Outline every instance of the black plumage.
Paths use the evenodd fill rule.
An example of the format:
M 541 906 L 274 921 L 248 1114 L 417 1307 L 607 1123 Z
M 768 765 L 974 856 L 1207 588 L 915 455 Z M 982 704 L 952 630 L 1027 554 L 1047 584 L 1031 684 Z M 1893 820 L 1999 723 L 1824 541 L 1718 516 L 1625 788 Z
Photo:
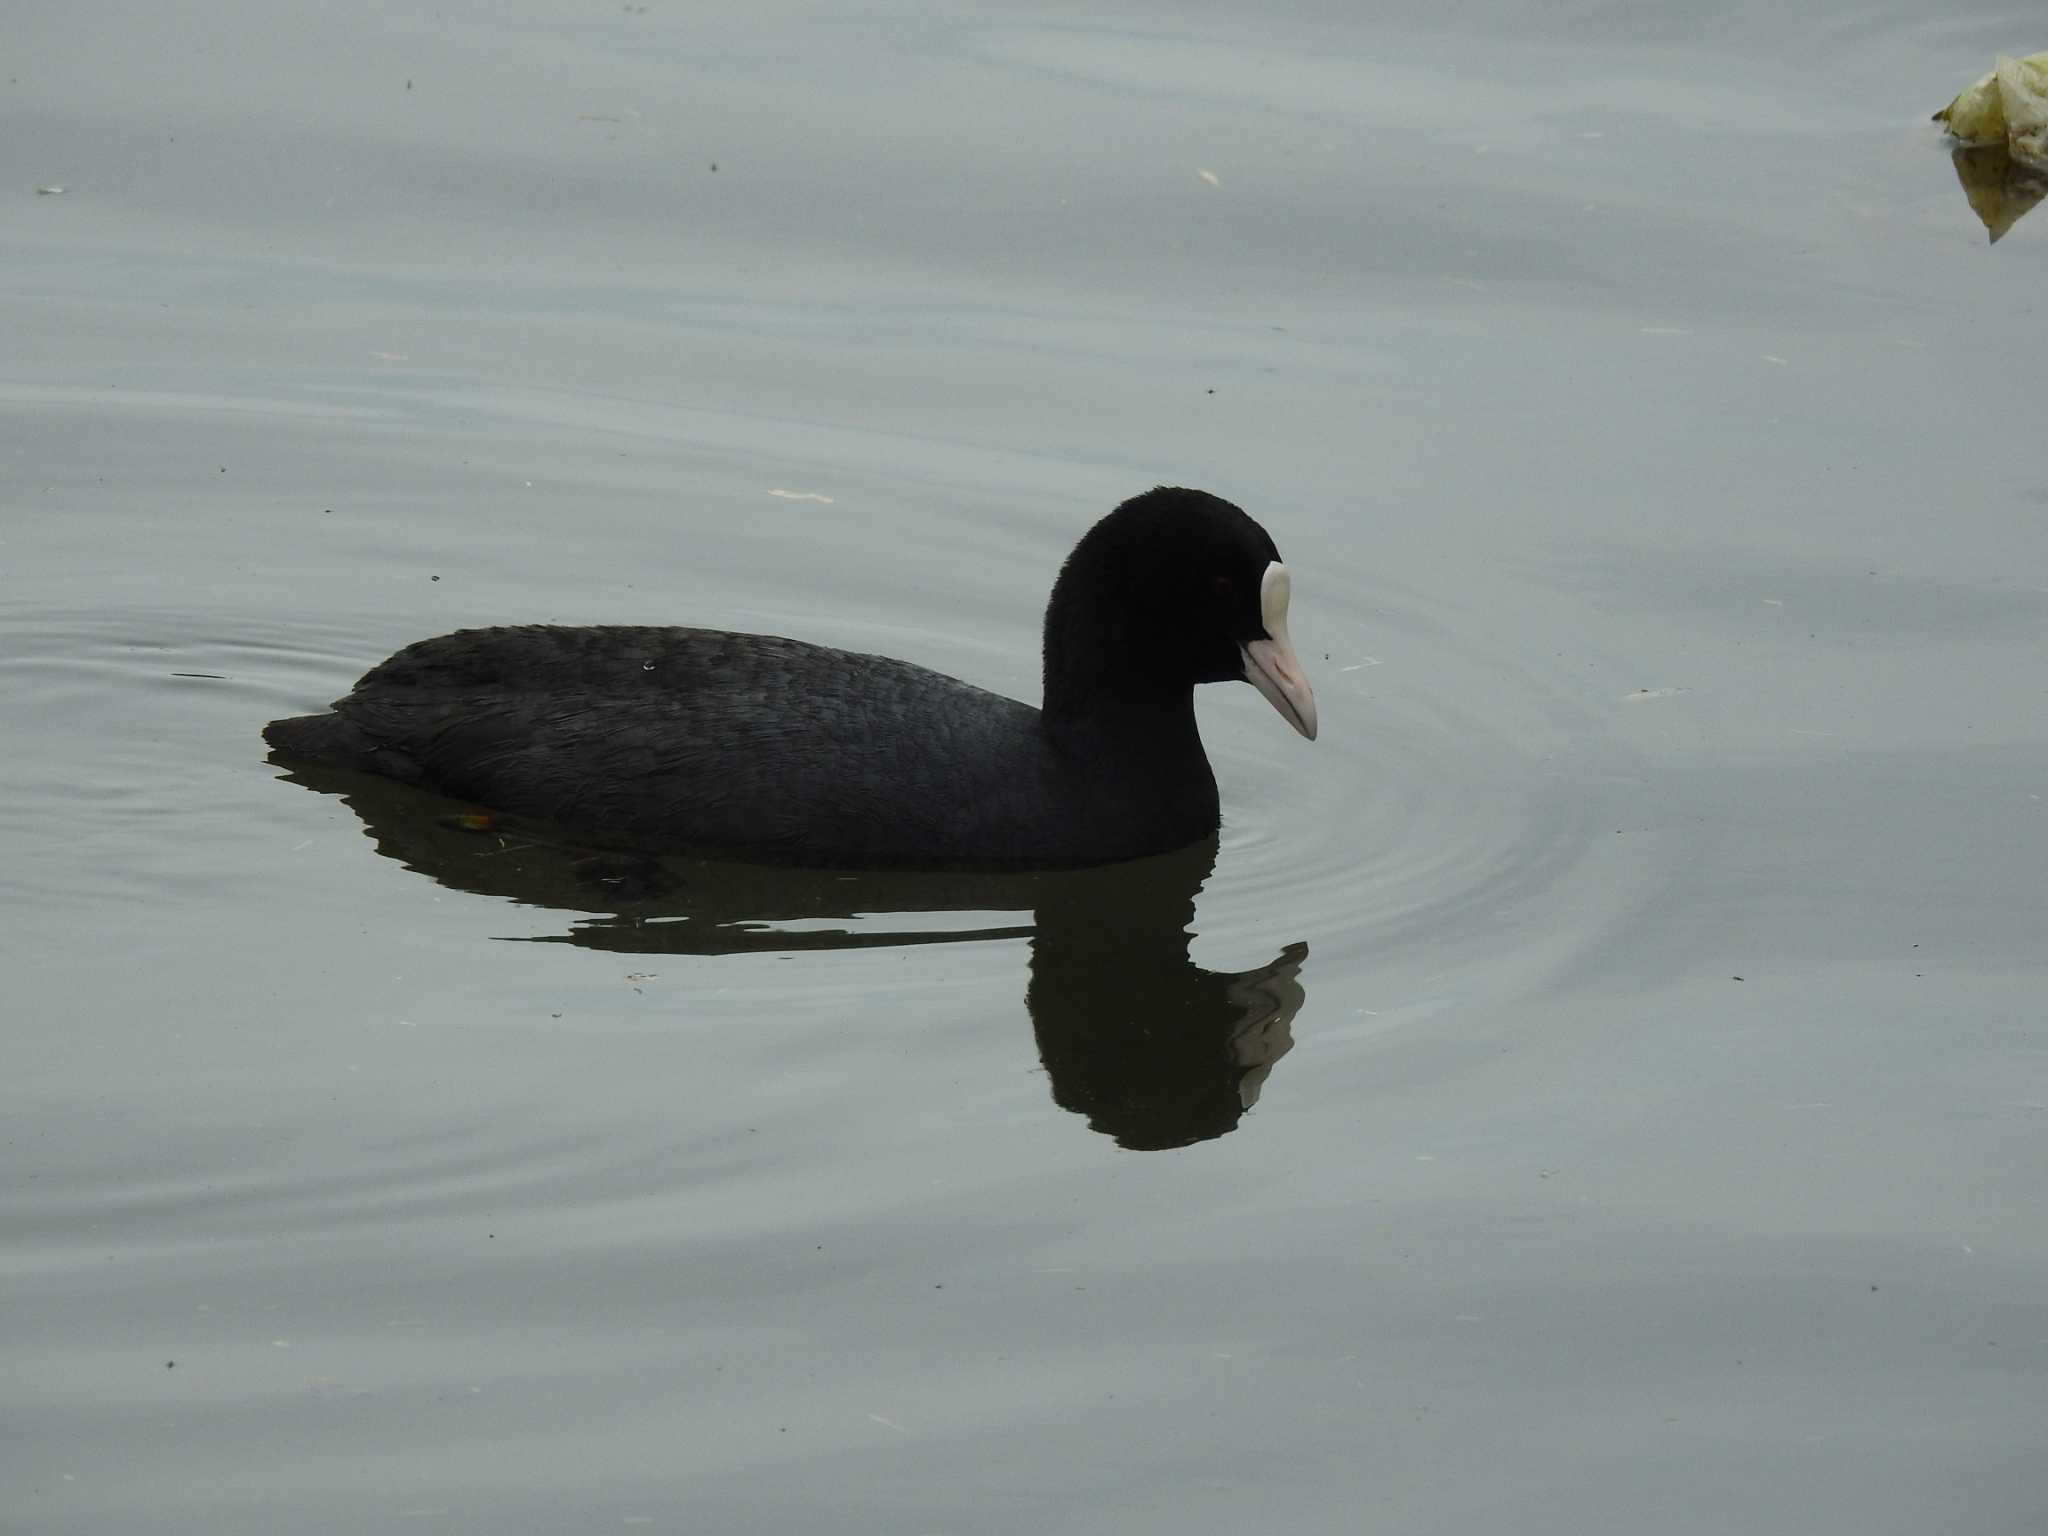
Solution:
M 1196 728 L 1191 694 L 1196 683 L 1249 677 L 1306 736 L 1314 733 L 1314 704 L 1285 634 L 1286 572 L 1266 531 L 1233 505 L 1198 491 L 1162 487 L 1127 502 L 1088 531 L 1063 566 L 1046 611 L 1042 710 L 902 661 L 776 637 L 676 627 L 522 626 L 466 630 L 411 644 L 365 675 L 330 713 L 273 721 L 263 733 L 280 754 L 369 771 L 508 813 L 551 819 L 591 843 L 657 852 L 698 849 L 829 867 L 928 866 L 1053 867 L 1105 862 L 1185 846 L 1217 829 L 1216 785 Z

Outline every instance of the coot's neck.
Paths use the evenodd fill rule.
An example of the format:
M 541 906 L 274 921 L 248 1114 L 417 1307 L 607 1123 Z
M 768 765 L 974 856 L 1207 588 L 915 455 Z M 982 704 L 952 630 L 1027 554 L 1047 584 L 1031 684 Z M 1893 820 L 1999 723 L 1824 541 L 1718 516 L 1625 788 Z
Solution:
M 1121 757 L 1196 758 L 1206 764 L 1195 717 L 1192 684 L 1167 685 L 1141 680 L 1102 679 L 1077 694 L 1048 687 L 1042 711 L 1045 729 L 1055 740 L 1093 742 Z
M 1171 604 L 1159 600 L 1158 552 L 1173 510 L 1152 493 L 1127 504 L 1093 527 L 1074 548 L 1055 582 L 1045 613 L 1042 721 L 1046 737 L 1071 763 L 1135 789 L 1142 784 L 1156 797 L 1149 811 L 1193 835 L 1215 829 L 1215 782 L 1197 731 L 1193 695 L 1197 679 Z
M 1149 798 L 1147 813 L 1174 823 L 1175 842 L 1215 830 L 1218 809 L 1215 780 L 1198 732 L 1191 681 L 1167 679 L 1129 668 L 1130 654 L 1112 644 L 1091 653 L 1100 664 L 1087 667 L 1077 653 L 1072 671 L 1055 669 L 1056 649 L 1048 644 L 1046 687 L 1041 717 L 1045 737 L 1061 755 L 1089 776 L 1113 781 L 1133 790 L 1143 785 Z
M 1109 819 L 1104 836 L 1129 842 L 1123 851 L 1134 856 L 1182 846 L 1217 829 L 1221 814 L 1215 778 L 1197 730 L 1190 684 L 1176 690 L 1095 688 L 1073 707 L 1064 705 L 1055 691 L 1049 699 L 1053 707 L 1041 714 L 1041 728 L 1062 780 L 1096 816 Z
M 1180 846 L 1216 830 L 1220 817 L 1215 779 L 1198 734 L 1193 701 L 1197 673 L 1149 575 L 1149 519 L 1133 518 L 1130 504 L 1092 528 L 1071 554 L 1054 586 L 1045 614 L 1042 731 L 1077 806 L 1110 823 L 1104 835 L 1138 855 Z
M 1201 753 L 1193 705 L 1194 681 L 1159 653 L 1159 637 L 1151 622 L 1076 574 L 1083 546 L 1056 583 L 1045 616 L 1042 714 L 1049 733 L 1056 738 L 1075 736 L 1168 754 Z

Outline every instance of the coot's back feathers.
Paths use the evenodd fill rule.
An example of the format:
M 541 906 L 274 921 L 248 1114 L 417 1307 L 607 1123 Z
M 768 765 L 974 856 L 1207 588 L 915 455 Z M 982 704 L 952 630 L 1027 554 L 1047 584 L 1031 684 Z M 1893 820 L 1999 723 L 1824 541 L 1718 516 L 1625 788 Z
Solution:
M 1285 638 L 1284 593 L 1277 636 L 1260 606 L 1279 567 L 1271 539 L 1242 511 L 1200 492 L 1159 489 L 1124 505 L 1089 532 L 1063 568 L 1046 616 L 1046 712 L 905 662 L 774 637 L 675 627 L 527 626 L 466 630 L 409 645 L 365 675 L 329 714 L 274 721 L 264 735 L 280 752 L 378 773 L 503 811 L 555 820 L 593 842 L 658 851 L 698 847 L 825 866 L 942 865 L 1053 867 L 1132 857 L 1185 845 L 1217 828 L 1216 785 L 1194 725 L 1192 685 L 1242 675 L 1299 699 L 1276 702 L 1304 734 L 1313 734 L 1313 703 Z M 1259 681 L 1259 643 L 1285 651 L 1283 682 Z

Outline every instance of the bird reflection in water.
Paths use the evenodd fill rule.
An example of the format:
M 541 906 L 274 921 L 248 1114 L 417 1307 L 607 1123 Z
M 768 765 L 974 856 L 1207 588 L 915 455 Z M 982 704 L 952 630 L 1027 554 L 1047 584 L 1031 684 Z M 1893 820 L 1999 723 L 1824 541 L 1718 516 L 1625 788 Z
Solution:
M 810 871 L 696 858 L 653 858 L 591 850 L 562 841 L 550 827 L 476 817 L 461 806 L 373 776 L 292 763 L 286 779 L 338 796 L 358 814 L 379 852 L 448 887 L 584 915 L 565 933 L 535 940 L 631 954 L 708 955 L 903 947 L 1009 938 L 1030 941 L 1030 975 L 1025 997 L 1054 1101 L 1127 1149 L 1160 1151 L 1232 1132 L 1291 1043 L 1291 1022 L 1305 1000 L 1299 977 L 1308 946 L 1292 943 L 1267 965 L 1239 973 L 1204 970 L 1189 955 L 1195 898 L 1215 866 L 1214 837 L 1171 854 L 1091 869 L 1023 872 Z M 1016 914 L 1029 920 L 934 930 L 929 917 L 943 913 Z M 917 924 L 890 930 L 877 918 L 915 915 Z

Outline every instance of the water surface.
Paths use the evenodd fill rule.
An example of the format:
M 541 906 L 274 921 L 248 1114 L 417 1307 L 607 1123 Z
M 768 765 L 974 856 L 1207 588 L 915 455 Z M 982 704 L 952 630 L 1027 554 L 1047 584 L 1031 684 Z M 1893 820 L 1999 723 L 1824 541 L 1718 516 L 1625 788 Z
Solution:
M 2003 52 L 2044 46 L 2028 8 L 1518 7 L 1079 13 L 530 3 L 484 8 L 31 7 L 0 97 L 6 357 L 0 364 L 0 911 L 11 979 L 0 1194 L 0 1523 L 24 1531 L 672 1530 L 2022 1532 L 2043 1523 L 2048 1039 L 2042 1026 L 2048 520 L 2037 447 L 2048 224 L 1987 244 L 1926 115 Z M 595 865 L 543 839 L 447 826 L 448 806 L 269 762 L 261 722 L 322 705 L 398 644 L 467 623 L 696 622 L 884 651 L 1030 698 L 1039 612 L 1059 560 L 1100 511 L 1158 481 L 1203 485 L 1251 509 L 1286 553 L 1324 731 L 1309 747 L 1246 688 L 1202 695 L 1227 821 L 1215 846 L 1119 870 L 977 882 Z

